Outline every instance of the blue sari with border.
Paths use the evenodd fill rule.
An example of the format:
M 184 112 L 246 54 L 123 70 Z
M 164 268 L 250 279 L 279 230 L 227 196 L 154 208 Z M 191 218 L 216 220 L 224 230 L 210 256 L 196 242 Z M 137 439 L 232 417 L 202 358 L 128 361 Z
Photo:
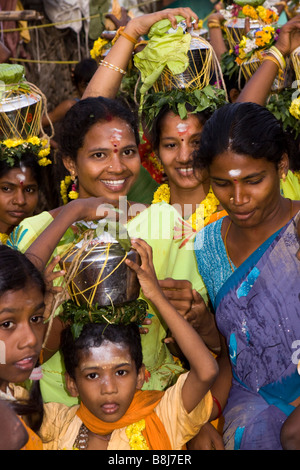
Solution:
M 300 263 L 296 255 L 299 248 L 299 241 L 297 235 L 297 224 L 300 218 L 300 212 L 284 227 L 270 237 L 240 266 L 233 273 L 220 289 L 216 298 L 216 320 L 220 331 L 227 340 L 233 373 L 233 382 L 228 401 L 224 411 L 225 424 L 224 429 L 225 449 L 270 450 L 281 450 L 280 435 L 281 427 L 286 418 L 295 409 L 290 403 L 300 396 L 300 376 L 297 369 L 298 362 L 295 348 L 300 338 Z

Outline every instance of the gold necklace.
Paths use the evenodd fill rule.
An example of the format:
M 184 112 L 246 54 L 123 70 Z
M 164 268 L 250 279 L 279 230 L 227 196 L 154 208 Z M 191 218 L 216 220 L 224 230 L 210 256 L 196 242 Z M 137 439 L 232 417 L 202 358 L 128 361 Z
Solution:
M 210 188 L 208 194 L 195 211 L 188 219 L 189 224 L 192 226 L 193 230 L 197 231 L 203 227 L 203 219 L 206 226 L 212 214 L 216 212 L 219 205 L 219 201 L 214 194 L 211 187 Z M 170 203 L 170 188 L 168 184 L 162 184 L 155 192 L 153 198 L 152 204 L 163 202 Z

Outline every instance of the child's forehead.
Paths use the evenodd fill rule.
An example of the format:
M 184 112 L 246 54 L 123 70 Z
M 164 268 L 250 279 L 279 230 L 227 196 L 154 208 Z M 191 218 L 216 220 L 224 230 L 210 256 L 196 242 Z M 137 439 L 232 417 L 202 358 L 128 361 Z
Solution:
M 100 367 L 105 367 L 110 365 L 115 366 L 119 364 L 127 363 L 131 364 L 133 362 L 130 354 L 129 347 L 123 343 L 114 343 L 107 340 L 104 340 L 100 346 L 94 346 L 87 349 L 81 356 L 79 364 L 81 368 L 87 365 L 87 363 L 92 364 L 98 365 Z

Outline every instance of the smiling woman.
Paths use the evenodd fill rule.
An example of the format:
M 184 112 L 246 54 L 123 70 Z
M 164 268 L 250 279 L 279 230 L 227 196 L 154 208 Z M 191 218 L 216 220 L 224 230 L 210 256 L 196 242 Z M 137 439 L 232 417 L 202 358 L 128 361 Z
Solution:
M 280 430 L 283 423 L 299 402 L 299 376 L 296 364 L 292 363 L 292 343 L 300 336 L 299 299 L 300 290 L 299 283 L 300 265 L 297 255 L 299 248 L 300 202 L 283 198 L 280 191 L 280 180 L 288 169 L 287 145 L 279 123 L 264 107 L 251 103 L 230 104 L 217 111 L 204 127 L 199 150 L 195 156 L 195 166 L 208 169 L 214 192 L 229 215 L 205 228 L 196 236 L 195 248 L 199 271 L 203 278 L 216 312 L 216 320 L 220 331 L 227 341 L 234 378 L 226 407 L 224 411 L 225 425 L 224 441 L 227 449 L 257 449 L 274 450 L 281 449 Z
M 140 168 L 140 159 L 138 151 L 138 134 L 136 122 L 133 113 L 125 107 L 120 105 L 118 101 L 108 100 L 100 98 L 88 98 L 77 103 L 69 112 L 63 123 L 61 131 L 61 144 L 64 164 L 74 178 L 78 177 L 78 187 L 79 197 L 101 196 L 111 198 L 127 195 L 129 190 L 137 179 Z M 71 128 L 77 130 L 73 135 L 70 131 Z

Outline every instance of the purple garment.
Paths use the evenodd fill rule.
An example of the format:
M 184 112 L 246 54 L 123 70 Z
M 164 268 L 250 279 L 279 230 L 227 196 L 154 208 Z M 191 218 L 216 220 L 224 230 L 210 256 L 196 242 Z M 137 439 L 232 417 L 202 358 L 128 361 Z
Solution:
M 300 216 L 300 212 L 285 227 L 271 237 L 237 269 L 219 291 L 216 301 L 216 320 L 221 333 L 225 336 L 229 349 L 234 379 L 227 406 L 224 411 L 225 423 L 224 438 L 227 449 L 280 449 L 280 429 L 287 416 L 295 408 L 289 404 L 300 395 L 300 377 L 297 371 L 297 364 L 292 361 L 294 351 L 293 342 L 300 339 L 300 263 L 296 256 L 299 246 L 296 226 Z

